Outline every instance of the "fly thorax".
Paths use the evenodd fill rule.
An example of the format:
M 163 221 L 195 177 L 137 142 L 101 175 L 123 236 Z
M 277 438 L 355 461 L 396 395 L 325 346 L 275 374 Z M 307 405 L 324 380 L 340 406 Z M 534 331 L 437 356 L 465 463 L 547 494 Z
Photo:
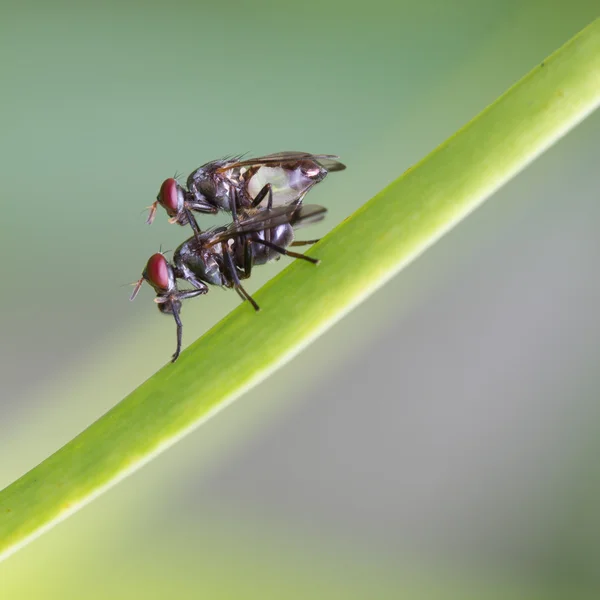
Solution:
M 233 186 L 231 180 L 230 182 L 225 172 L 225 174 L 215 177 L 212 195 L 213 198 L 218 207 L 223 210 L 230 211 L 231 207 L 230 204 L 233 193 Z
M 188 184 L 190 190 L 197 201 L 206 203 L 213 205 L 219 193 L 219 183 L 217 178 L 211 173 L 199 172 L 193 179 L 193 184 Z

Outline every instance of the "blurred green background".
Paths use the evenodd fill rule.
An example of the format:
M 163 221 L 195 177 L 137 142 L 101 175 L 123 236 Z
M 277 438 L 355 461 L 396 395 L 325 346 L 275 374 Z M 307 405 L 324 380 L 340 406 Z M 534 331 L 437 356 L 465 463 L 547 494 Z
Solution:
M 597 169 L 600 118 L 595 114 L 420 259 L 281 371 L 134 476 L 0 565 L 0 599 L 141 598 L 419 598 L 596 597 L 600 591 L 599 344 L 600 174 Z M 147 228 L 142 209 L 153 201 L 162 179 L 223 155 L 244 152 L 260 154 L 289 149 L 339 154 L 349 167 L 313 190 L 309 200 L 329 207 L 329 218 L 311 231 L 323 234 L 479 112 L 529 70 L 598 15 L 598 0 L 510 0 L 503 2 L 456 0 L 273 3 L 264 1 L 205 4 L 175 0 L 171 2 L 2 3 L 0 25 L 2 218 L 0 222 L 3 292 L 0 297 L 0 488 L 5 486 L 79 432 L 164 363 L 173 351 L 174 326 L 157 312 L 148 288 L 130 305 L 126 284 L 138 278 L 147 257 L 160 248 L 175 248 L 184 234 L 161 218 Z M 216 290 L 184 308 L 185 342 L 189 343 L 238 304 L 237 295 Z M 254 272 L 250 292 L 286 265 L 284 260 Z

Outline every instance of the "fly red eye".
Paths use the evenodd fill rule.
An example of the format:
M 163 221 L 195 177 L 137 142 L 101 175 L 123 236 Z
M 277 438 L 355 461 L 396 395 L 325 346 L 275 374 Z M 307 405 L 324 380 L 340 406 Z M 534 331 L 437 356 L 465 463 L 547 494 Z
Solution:
M 170 285 L 169 268 L 168 264 L 165 258 L 162 254 L 158 253 L 149 258 L 144 274 L 144 278 L 154 287 L 156 291 L 162 290 L 167 291 Z
M 164 181 L 160 189 L 158 197 L 158 201 L 165 209 L 170 216 L 175 216 L 179 211 L 179 187 L 177 182 L 174 178 L 169 178 Z

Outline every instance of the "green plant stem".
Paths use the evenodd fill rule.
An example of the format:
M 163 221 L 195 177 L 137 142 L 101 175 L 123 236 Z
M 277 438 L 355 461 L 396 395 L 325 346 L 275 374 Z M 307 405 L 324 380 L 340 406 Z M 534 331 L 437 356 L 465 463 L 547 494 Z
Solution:
M 0 493 L 0 559 L 7 556 L 102 493 L 209 418 L 292 357 L 406 265 L 593 110 L 600 102 L 600 21 L 595 21 L 491 105 L 480 115 L 333 230 L 313 250 L 323 263 L 317 268 L 298 260 L 255 294 L 263 312 L 256 314 L 246 305 L 241 305 L 183 353 L 176 365 L 168 364 L 73 440 Z

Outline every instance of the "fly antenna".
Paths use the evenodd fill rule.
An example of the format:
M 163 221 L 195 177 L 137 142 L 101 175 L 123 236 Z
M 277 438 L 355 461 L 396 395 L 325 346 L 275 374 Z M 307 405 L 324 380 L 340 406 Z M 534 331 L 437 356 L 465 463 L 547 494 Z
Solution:
M 144 277 L 141 277 L 138 281 L 132 284 L 130 284 L 135 286 L 133 291 L 130 297 L 130 301 L 133 301 L 137 295 L 144 281 Z

